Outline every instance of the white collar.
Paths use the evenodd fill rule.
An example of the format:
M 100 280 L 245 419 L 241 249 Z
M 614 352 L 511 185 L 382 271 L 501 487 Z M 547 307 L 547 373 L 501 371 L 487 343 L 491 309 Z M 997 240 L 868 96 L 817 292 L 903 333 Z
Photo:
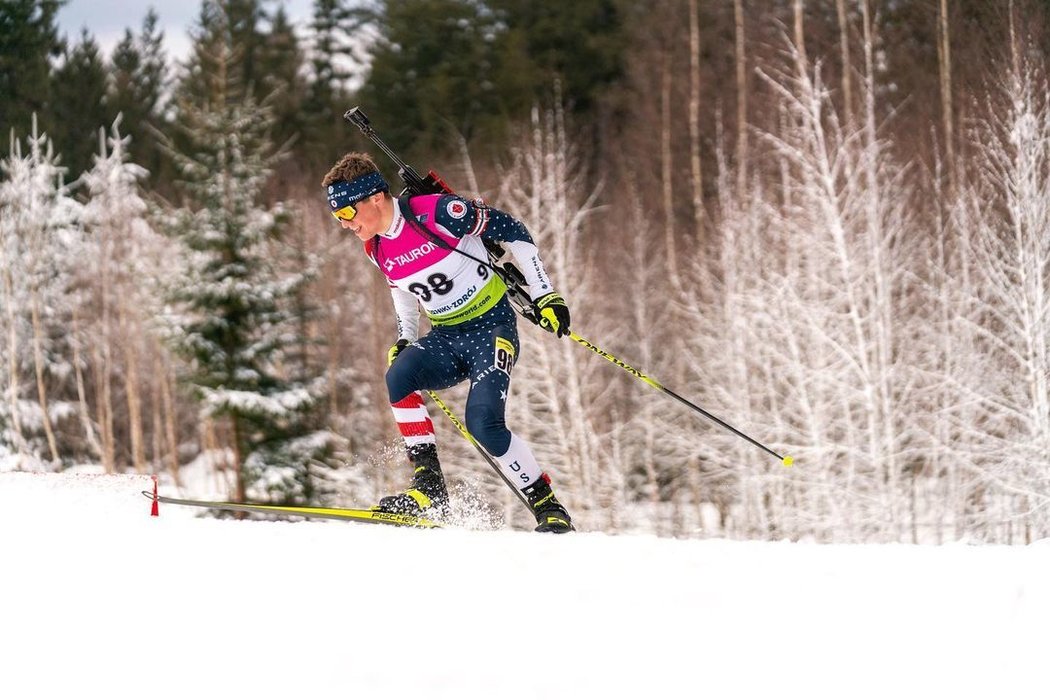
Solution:
M 393 212 L 391 223 L 387 230 L 378 234 L 384 238 L 391 239 L 395 238 L 400 234 L 405 222 L 397 198 L 392 198 Z

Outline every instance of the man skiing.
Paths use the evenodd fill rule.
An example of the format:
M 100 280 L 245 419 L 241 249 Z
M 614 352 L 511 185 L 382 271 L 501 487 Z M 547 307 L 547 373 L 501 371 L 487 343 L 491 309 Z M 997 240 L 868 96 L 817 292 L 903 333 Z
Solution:
M 498 241 L 514 258 L 526 278 L 526 289 L 538 309 L 541 328 L 561 336 L 569 333 L 570 314 L 563 297 L 555 292 L 525 225 L 504 212 L 453 195 L 433 194 L 394 198 L 373 160 L 365 153 L 348 153 L 335 164 L 323 181 L 332 215 L 363 242 L 366 254 L 385 276 L 391 289 L 398 330 L 398 340 L 389 350 L 386 380 L 391 406 L 414 471 L 411 488 L 380 500 L 377 510 L 410 515 L 448 513 L 448 496 L 438 457 L 433 426 L 420 390 L 444 389 L 470 379 L 465 419 L 468 431 L 495 459 L 506 478 L 522 492 L 537 520 L 536 531 L 562 533 L 574 530 L 570 516 L 552 492 L 549 476 L 542 471 L 527 443 L 507 429 L 504 419 L 511 372 L 520 349 L 514 312 L 508 300 L 506 285 L 489 263 L 483 239 Z M 423 307 L 433 329 L 419 338 L 419 306 Z

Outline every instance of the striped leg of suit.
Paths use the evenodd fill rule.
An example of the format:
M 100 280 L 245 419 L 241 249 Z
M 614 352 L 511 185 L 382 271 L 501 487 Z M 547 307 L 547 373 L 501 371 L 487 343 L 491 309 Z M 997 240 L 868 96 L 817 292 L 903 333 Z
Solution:
M 397 403 L 392 403 L 391 407 L 401 435 L 404 439 L 406 447 L 410 448 L 414 446 L 428 443 L 435 444 L 434 426 L 424 403 L 422 393 L 416 390 Z

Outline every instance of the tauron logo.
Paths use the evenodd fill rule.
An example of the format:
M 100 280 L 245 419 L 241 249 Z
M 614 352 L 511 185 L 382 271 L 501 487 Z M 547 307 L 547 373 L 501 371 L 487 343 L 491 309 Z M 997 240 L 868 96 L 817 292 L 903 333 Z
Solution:
M 388 271 L 392 270 L 395 266 L 408 264 L 416 260 L 437 249 L 437 246 L 431 242 L 425 242 L 420 246 L 405 253 L 395 255 L 388 259 L 386 263 L 386 267 Z

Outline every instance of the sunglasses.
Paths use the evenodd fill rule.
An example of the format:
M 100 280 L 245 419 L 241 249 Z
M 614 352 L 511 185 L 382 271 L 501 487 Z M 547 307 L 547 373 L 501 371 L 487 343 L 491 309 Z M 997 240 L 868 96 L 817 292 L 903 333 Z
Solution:
M 334 218 L 338 221 L 352 221 L 355 217 L 357 213 L 357 208 L 353 205 L 347 205 L 347 206 L 331 212 Z

